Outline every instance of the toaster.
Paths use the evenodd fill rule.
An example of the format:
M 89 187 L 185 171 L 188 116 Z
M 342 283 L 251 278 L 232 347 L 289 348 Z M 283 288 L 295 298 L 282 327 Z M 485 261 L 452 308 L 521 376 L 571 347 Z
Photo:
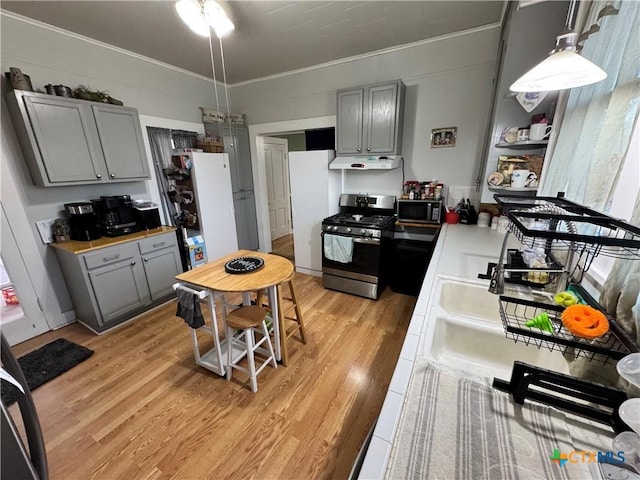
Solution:
M 160 218 L 159 209 L 157 205 L 151 202 L 137 204 L 133 207 L 135 215 L 136 222 L 139 227 L 144 230 L 148 230 L 158 228 L 162 225 Z

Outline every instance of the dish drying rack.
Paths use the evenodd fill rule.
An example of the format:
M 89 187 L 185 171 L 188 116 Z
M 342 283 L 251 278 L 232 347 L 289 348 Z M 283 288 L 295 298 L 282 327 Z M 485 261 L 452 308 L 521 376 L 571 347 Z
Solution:
M 580 284 L 595 257 L 601 255 L 628 260 L 640 260 L 640 228 L 559 197 L 526 197 L 495 195 L 494 197 L 509 219 L 509 225 L 502 246 L 498 263 L 489 265 L 487 275 L 478 275 L 482 278 L 491 278 L 489 291 L 499 295 L 499 310 L 506 337 L 525 344 L 560 352 L 566 356 L 613 364 L 628 354 L 640 351 L 639 347 L 615 319 L 608 315 Z M 617 432 L 628 429 L 617 413 L 620 404 L 628 398 L 625 392 L 515 361 L 510 382 L 494 379 L 494 387 L 512 394 L 516 402 L 522 404 L 527 397 L 609 425 Z M 610 331 L 594 340 L 575 337 L 563 327 L 560 317 L 564 307 L 553 304 L 553 294 L 570 288 L 580 295 L 587 304 L 603 312 L 609 321 Z M 541 248 L 551 261 L 546 268 L 534 269 L 525 265 L 518 251 L 506 247 L 511 234 L 528 248 Z M 523 284 L 531 288 L 535 298 L 548 297 L 547 302 L 504 295 L 504 282 Z M 526 322 L 545 313 L 551 322 L 553 333 L 527 326 Z M 531 282 L 524 278 L 531 270 L 546 274 L 543 282 Z M 590 405 L 570 400 L 566 397 L 584 400 Z

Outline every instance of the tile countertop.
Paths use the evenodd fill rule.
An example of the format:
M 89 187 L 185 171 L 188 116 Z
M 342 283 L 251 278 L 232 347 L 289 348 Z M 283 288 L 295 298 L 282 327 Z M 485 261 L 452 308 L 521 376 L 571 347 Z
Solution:
M 52 247 L 75 254 L 80 254 L 95 250 L 120 244 L 131 241 L 139 240 L 153 236 L 170 232 L 175 232 L 176 227 L 162 226 L 156 229 L 146 230 L 116 237 L 108 237 L 104 236 L 98 239 L 91 241 L 73 241 L 61 243 L 50 243 Z
M 432 305 L 437 277 L 449 277 L 468 281 L 479 282 L 477 274 L 486 272 L 488 262 L 497 262 L 505 234 L 489 228 L 458 224 L 452 225 L 444 224 L 442 228 L 418 298 L 415 306 L 402 349 L 358 477 L 365 480 L 384 478 L 388 462 L 410 382 L 415 359 L 419 352 L 424 351 L 426 341 L 434 327 L 434 322 L 428 321 L 428 312 Z M 569 428 L 574 439 L 584 436 L 584 441 L 578 442 L 584 445 L 597 445 L 602 443 L 602 430 L 592 423 L 593 429 L 584 430 L 584 422 L 579 422 L 573 425 L 572 420 L 568 419 Z M 509 249 L 522 247 L 512 234 L 508 243 Z
M 426 319 L 427 308 L 430 302 L 436 275 L 442 275 L 470 280 L 477 280 L 477 274 L 486 272 L 488 262 L 497 262 L 504 234 L 488 228 L 478 227 L 476 225 L 444 224 L 441 230 L 415 306 L 402 349 L 378 420 L 359 475 L 359 479 L 376 479 L 383 478 L 386 470 L 391 448 L 402 410 L 417 352 L 422 350 L 425 340 L 428 323 Z

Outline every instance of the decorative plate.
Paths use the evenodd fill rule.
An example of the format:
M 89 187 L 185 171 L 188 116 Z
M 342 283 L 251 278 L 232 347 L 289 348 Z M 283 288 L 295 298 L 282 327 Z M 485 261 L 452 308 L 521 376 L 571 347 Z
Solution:
M 257 257 L 239 257 L 228 261 L 225 265 L 225 272 L 232 274 L 238 274 L 254 272 L 264 266 L 264 259 Z
M 498 172 L 493 172 L 495 173 L 490 174 L 487 180 L 488 184 L 492 186 L 497 186 L 501 185 L 504 181 L 504 176 L 502 173 Z
M 503 130 L 502 135 L 502 140 L 507 143 L 514 143 L 517 139 L 517 137 L 518 127 L 514 126 L 510 126 L 512 127 L 507 127 Z

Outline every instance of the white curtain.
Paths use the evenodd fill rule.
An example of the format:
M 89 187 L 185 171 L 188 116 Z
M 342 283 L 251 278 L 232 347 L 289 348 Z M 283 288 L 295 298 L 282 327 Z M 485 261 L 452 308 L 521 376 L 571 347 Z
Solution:
M 618 15 L 606 15 L 598 20 L 598 14 L 603 6 L 601 2 L 592 2 L 589 17 L 596 20 L 599 30 L 586 40 L 581 54 L 605 70 L 608 76 L 604 81 L 571 90 L 555 148 L 541 193 L 546 196 L 556 196 L 558 192 L 565 192 L 567 198 L 601 211 L 606 211 L 616 184 L 622 162 L 625 157 L 640 105 L 640 1 L 625 0 L 616 5 L 620 10 Z M 637 157 L 628 161 L 640 161 Z

